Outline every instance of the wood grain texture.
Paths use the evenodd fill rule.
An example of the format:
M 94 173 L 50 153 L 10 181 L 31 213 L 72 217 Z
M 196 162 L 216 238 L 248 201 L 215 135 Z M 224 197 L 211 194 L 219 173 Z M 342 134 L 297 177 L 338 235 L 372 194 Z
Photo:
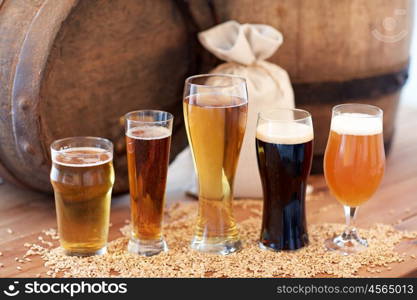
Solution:
M 14 84 L 16 77 L 16 71 L 19 65 L 21 49 L 26 40 L 26 33 L 30 30 L 32 23 L 45 1 L 41 0 L 32 1 L 24 0 L 10 1 L 6 0 L 1 4 L 0 17 L 0 41 L 1 45 L 8 45 L 0 51 L 0 80 L 2 84 L 0 88 L 0 105 L 1 109 L 0 126 L 0 154 L 2 167 L 1 170 L 7 180 L 24 184 L 15 174 L 15 162 L 21 158 L 19 154 L 22 152 L 23 148 L 15 138 L 13 126 L 13 107 L 12 96 L 15 92 Z M 35 177 L 31 183 L 35 185 L 45 183 L 41 178 Z M 70 1 L 62 6 L 57 5 L 65 10 L 71 9 Z M 33 89 L 36 83 L 31 82 L 24 88 L 29 89 Z M 40 62 L 41 58 L 37 55 L 33 55 L 33 61 Z M 31 148 L 39 150 L 39 142 L 36 142 Z M 31 97 L 24 100 L 30 105 L 33 100 Z M 33 132 L 37 132 L 37 126 L 34 127 Z M 37 156 L 42 158 L 42 153 Z M 20 78 L 20 84 L 22 84 L 22 78 Z
M 357 82 L 375 76 L 406 70 L 410 55 L 409 51 L 413 26 L 414 0 L 282 0 L 278 1 L 270 0 L 213 0 L 220 23 L 231 19 L 242 23 L 267 24 L 273 26 L 283 33 L 284 43 L 269 60 L 287 70 L 295 91 L 295 102 L 297 107 L 305 109 L 312 113 L 315 130 L 315 155 L 312 173 L 322 173 L 322 156 L 324 152 L 330 120 L 329 112 L 334 105 L 350 102 L 366 103 L 380 106 L 385 111 L 384 130 L 384 140 L 386 145 L 390 145 L 395 129 L 395 118 L 400 96 L 401 87 L 404 82 L 395 82 L 399 85 L 393 91 L 383 92 L 384 86 L 375 86 L 371 84 L 365 88 L 366 93 L 349 93 L 355 90 L 360 90 L 360 85 L 353 84 L 339 96 L 331 97 L 332 86 L 353 80 Z M 195 17 L 202 28 L 206 29 L 212 26 L 212 21 L 208 16 L 208 10 L 203 0 L 198 0 L 191 3 Z M 322 89 L 304 93 L 303 85 L 321 84 Z M 330 97 L 330 101 L 322 101 Z M 392 27 L 386 26 L 391 22 Z M 302 97 L 296 97 L 302 93 Z
M 175 117 L 171 159 L 186 146 L 186 140 L 181 103 L 183 83 L 187 74 L 190 52 L 183 18 L 172 1 L 160 0 L 91 0 L 86 1 L 72 0 L 65 1 L 45 0 L 5 0 L 1 6 L 0 15 L 0 40 L 2 47 L 0 54 L 0 130 L 0 171 L 6 179 L 41 191 L 52 192 L 49 182 L 49 145 L 53 140 L 65 137 L 85 135 L 106 137 L 115 143 L 115 169 L 119 176 L 115 185 L 115 192 L 127 191 L 127 182 L 124 128 L 121 118 L 128 111 L 142 109 L 158 109 L 170 111 Z
M 48 176 L 50 166 L 49 145 L 54 139 L 78 135 L 103 136 L 115 142 L 115 167 L 118 175 L 114 190 L 120 192 L 127 190 L 126 160 L 121 116 L 132 109 L 155 108 L 167 110 L 176 115 L 171 158 L 186 146 L 186 139 L 182 116 L 181 95 L 184 80 L 193 64 L 194 50 L 189 36 L 190 24 L 185 21 L 174 1 L 162 0 L 69 0 L 65 1 L 47 0 L 5 0 L 0 2 L 0 82 L 0 172 L 6 180 L 42 191 L 51 192 Z M 265 23 L 278 28 L 285 35 L 285 42 L 270 60 L 286 69 L 294 83 L 336 82 L 393 72 L 404 68 L 409 60 L 409 51 L 413 14 L 413 0 L 227 0 L 213 0 L 218 22 L 234 19 L 242 23 Z M 338 97 L 326 104 L 308 98 L 302 101 L 295 99 L 298 107 L 310 110 L 315 121 L 316 141 L 314 170 L 319 171 L 328 127 L 330 120 L 328 111 L 331 106 L 339 103 Z M 382 96 L 350 100 L 380 105 L 386 111 L 385 142 L 390 142 L 394 131 L 394 120 L 399 99 L 399 91 Z M 212 14 L 207 0 L 197 0 L 188 2 L 199 28 L 205 29 L 214 25 Z M 372 34 L 373 29 L 393 36 L 403 29 L 407 34 L 395 43 L 385 43 Z M 205 51 L 198 72 L 206 72 L 218 62 Z M 387 30 L 382 23 L 390 17 L 395 17 L 395 30 Z M 396 9 L 402 9 L 404 14 L 396 15 Z M 315 93 L 316 98 L 320 98 L 320 93 Z
M 392 154 L 389 158 L 387 164 L 386 174 L 381 187 L 372 199 L 360 208 L 358 218 L 358 225 L 366 227 L 375 223 L 395 224 L 396 229 L 417 231 L 417 197 L 415 191 L 417 184 L 417 136 L 415 128 L 417 128 L 417 110 L 401 109 L 399 117 L 398 131 L 393 145 Z M 15 261 L 15 257 L 20 257 L 26 252 L 22 244 L 37 242 L 37 238 L 42 230 L 57 226 L 52 198 L 47 196 L 28 191 L 22 190 L 8 184 L 2 184 L 0 188 L 0 250 L 3 254 L 0 258 L 0 263 L 5 264 L 0 270 L 0 277 L 30 277 L 40 273 L 44 276 L 46 271 L 40 258 L 34 258 L 31 263 L 19 264 Z M 307 202 L 308 216 L 308 223 L 337 222 L 343 223 L 342 207 L 329 194 L 322 176 L 315 175 L 310 178 L 310 182 L 322 197 Z M 129 218 L 129 199 L 128 195 L 113 197 L 112 205 L 110 239 L 120 236 L 119 228 L 125 225 L 125 220 Z M 390 265 L 393 269 L 384 271 L 376 276 L 401 277 L 417 277 L 417 259 L 408 259 L 403 262 Z M 417 255 L 417 241 L 405 241 L 396 248 L 402 253 Z M 361 269 L 359 276 L 375 276 Z M 237 211 L 238 219 L 246 214 L 242 211 Z M 8 227 L 13 230 L 13 235 L 7 232 Z M 22 267 L 22 271 L 16 270 L 18 265 Z
M 282 32 L 284 36 L 284 43 L 273 56 L 270 60 L 280 65 L 288 71 L 293 81 L 298 82 L 340 81 L 379 74 L 399 69 L 407 63 L 413 22 L 413 0 L 282 0 L 278 1 L 272 0 L 213 0 L 218 11 L 220 22 L 233 19 L 241 23 L 261 23 L 273 26 Z M 372 31 L 377 30 L 382 34 L 389 36 L 394 36 L 402 31 L 407 33 L 404 38 L 395 43 L 389 43 L 376 39 Z M 201 9 L 200 13 L 196 12 L 202 26 L 206 28 L 211 25 L 203 5 L 195 6 L 196 10 Z M 384 27 L 384 20 L 391 17 L 395 19 L 395 28 Z

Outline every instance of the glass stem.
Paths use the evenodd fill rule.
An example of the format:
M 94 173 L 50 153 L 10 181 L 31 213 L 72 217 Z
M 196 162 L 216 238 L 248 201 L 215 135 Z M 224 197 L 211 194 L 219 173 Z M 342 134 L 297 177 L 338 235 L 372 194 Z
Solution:
M 355 227 L 355 218 L 358 207 L 352 207 L 345 205 L 344 206 L 344 211 L 346 222 L 346 229 L 344 233 L 345 236 L 349 236 L 350 235 L 356 230 Z

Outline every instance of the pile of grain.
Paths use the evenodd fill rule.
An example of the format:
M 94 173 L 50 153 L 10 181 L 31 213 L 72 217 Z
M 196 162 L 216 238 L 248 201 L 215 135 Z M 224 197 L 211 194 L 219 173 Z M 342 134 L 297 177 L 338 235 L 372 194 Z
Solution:
M 189 242 L 193 232 L 193 223 L 195 219 L 196 203 L 184 203 L 175 205 L 167 212 L 164 233 L 171 251 L 152 257 L 142 257 L 126 253 L 128 225 L 121 229 L 125 236 L 110 242 L 108 246 L 108 253 L 104 255 L 84 258 L 65 256 L 61 248 L 50 249 L 34 245 L 28 250 L 42 256 L 48 269 L 48 276 L 81 277 L 107 277 L 111 276 L 126 277 L 264 277 L 287 276 L 302 277 L 323 276 L 350 277 L 355 276 L 360 268 L 364 268 L 373 273 L 379 273 L 384 268 L 389 268 L 390 263 L 404 261 L 404 256 L 394 251 L 394 246 L 404 239 L 417 239 L 417 232 L 408 232 L 398 231 L 389 225 L 378 224 L 368 229 L 360 230 L 360 234 L 369 240 L 370 247 L 358 255 L 350 256 L 342 256 L 336 253 L 325 251 L 323 244 L 324 240 L 343 230 L 343 224 L 327 224 L 311 225 L 309 229 L 310 245 L 296 252 L 272 252 L 259 249 L 258 244 L 260 225 L 261 201 L 236 201 L 235 205 L 250 212 L 254 216 L 239 222 L 241 235 L 244 245 L 243 251 L 226 256 L 201 254 L 190 250 Z

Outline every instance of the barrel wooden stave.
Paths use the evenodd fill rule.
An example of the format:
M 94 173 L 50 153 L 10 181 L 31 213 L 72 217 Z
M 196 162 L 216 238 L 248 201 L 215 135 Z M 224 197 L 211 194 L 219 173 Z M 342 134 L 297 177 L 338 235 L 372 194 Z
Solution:
M 408 63 L 413 21 L 413 0 L 279 0 L 230 0 L 226 1 L 215 0 L 220 22 L 231 19 L 235 19 L 241 23 L 262 23 L 270 25 L 281 31 L 284 36 L 284 43 L 272 57 L 270 61 L 277 63 L 289 72 L 291 79 L 295 82 L 341 81 L 390 72 L 401 69 Z M 406 30 L 408 36 L 395 43 L 386 43 L 379 40 L 371 33 L 374 29 L 386 34 L 390 33 L 383 26 L 384 19 L 395 16 L 396 9 L 405 9 L 406 15 L 396 17 L 398 31 Z M 207 21 L 202 24 L 210 26 Z
M 115 145 L 116 192 L 127 191 L 128 185 L 122 115 L 131 110 L 153 108 L 168 110 L 175 115 L 172 158 L 186 145 L 185 131 L 182 125 L 181 92 L 188 69 L 189 48 L 187 44 L 187 35 L 181 15 L 171 1 L 98 0 L 82 1 L 73 0 L 69 1 L 39 0 L 33 2 L 20 0 L 13 1 L 5 0 L 0 9 L 0 31 L 5 51 L 0 52 L 0 61 L 4 62 L 1 75 L 2 82 L 9 82 L 0 88 L 2 111 L 0 115 L 1 133 L 0 156 L 2 176 L 10 180 L 38 190 L 50 192 L 49 173 L 50 166 L 49 145 L 53 140 L 69 136 L 89 135 L 110 138 Z
M 231 0 L 227 1 L 215 0 L 215 4 L 220 22 L 233 19 L 241 23 L 260 23 L 272 25 L 284 34 L 284 43 L 269 60 L 288 70 L 295 92 L 296 107 L 307 109 L 312 113 L 315 129 L 315 156 L 313 172 L 322 172 L 322 159 L 326 145 L 330 123 L 332 106 L 342 103 L 353 102 L 377 105 L 384 109 L 384 140 L 388 151 L 395 129 L 395 118 L 400 98 L 400 91 L 406 79 L 410 53 L 411 33 L 413 25 L 413 0 L 283 0 L 279 1 L 267 0 Z M 321 101 L 320 96 L 324 98 L 329 86 L 354 80 L 360 83 L 362 79 L 370 81 L 368 92 L 362 83 L 362 95 L 336 86 L 332 92 L 342 95 L 331 100 Z M 318 84 L 322 84 L 325 88 L 315 90 L 315 94 L 302 93 L 306 84 Z M 398 35 L 398 41 L 390 42 L 382 40 L 374 32 L 391 37 Z M 384 25 L 388 18 L 395 19 L 395 30 L 387 30 Z M 197 6 L 196 15 L 201 18 L 203 27 L 209 27 L 207 19 L 201 16 L 204 9 L 199 12 Z M 384 81 L 377 77 L 393 74 L 391 80 Z M 392 88 L 385 88 L 384 82 L 392 83 Z M 401 74 L 397 80 L 395 73 Z
M 2 176 L 7 179 L 15 183 L 25 186 L 27 184 L 19 176 L 15 176 L 16 172 L 28 173 L 31 175 L 30 182 L 35 186 L 44 184 L 45 181 L 32 170 L 39 168 L 42 155 L 37 156 L 38 160 L 36 164 L 32 161 L 32 155 L 28 154 L 35 148 L 42 153 L 40 141 L 35 141 L 35 144 L 29 144 L 17 136 L 15 128 L 19 123 L 15 114 L 18 104 L 26 102 L 27 105 L 22 105 L 21 108 L 33 107 L 33 97 L 26 97 L 16 96 L 17 90 L 30 89 L 37 83 L 32 82 L 33 78 L 25 80 L 21 76 L 17 76 L 16 71 L 19 67 L 24 69 L 24 65 L 21 58 L 23 49 L 23 45 L 27 42 L 27 35 L 33 23 L 44 2 L 43 0 L 35 1 L 20 0 L 14 1 L 4 0 L 1 5 L 0 10 L 0 45 L 3 45 L 0 55 L 1 66 L 0 73 L 1 82 L 3 83 L 0 89 L 0 101 L 2 109 L 0 113 L 0 124 L 1 128 L 0 133 L 0 154 L 2 166 Z M 38 125 L 29 124 L 33 127 L 33 133 L 32 137 L 38 137 Z M 33 62 L 39 62 L 40 60 L 38 53 L 33 53 Z M 26 158 L 29 155 L 29 161 L 22 163 Z M 33 72 L 34 77 L 39 73 Z M 22 126 L 19 130 L 25 130 Z M 27 124 L 23 121 L 21 125 Z M 19 100 L 14 103 L 14 99 Z

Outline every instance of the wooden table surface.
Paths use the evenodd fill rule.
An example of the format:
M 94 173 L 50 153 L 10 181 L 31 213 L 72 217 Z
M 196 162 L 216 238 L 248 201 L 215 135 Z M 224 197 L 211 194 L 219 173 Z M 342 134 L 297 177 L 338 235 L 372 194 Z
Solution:
M 417 230 L 417 110 L 401 108 L 398 118 L 397 130 L 391 154 L 388 159 L 387 164 L 386 174 L 381 187 L 372 199 L 360 208 L 357 222 L 359 226 L 368 226 L 375 223 L 395 224 L 397 229 Z M 21 264 L 15 261 L 16 257 L 22 257 L 26 251 L 23 244 L 36 242 L 42 230 L 56 226 L 55 209 L 52 197 L 19 189 L 4 182 L 0 187 L 0 253 L 0 264 L 4 264 L 0 269 L 0 277 L 32 277 L 40 273 L 44 278 L 46 270 L 41 259 L 37 257 L 32 258 L 32 262 Z M 310 182 L 321 197 L 307 202 L 308 216 L 308 223 L 331 222 L 344 222 L 341 206 L 330 196 L 322 176 L 311 176 Z M 119 228 L 125 225 L 125 220 L 129 218 L 129 210 L 128 195 L 113 197 L 112 205 L 110 239 L 120 236 Z M 384 271 L 377 276 L 396 277 L 417 277 L 417 259 L 409 259 L 403 262 L 390 265 L 393 269 Z M 397 250 L 402 253 L 413 254 L 417 256 L 417 241 L 410 241 L 398 245 Z M 363 270 L 358 275 L 369 276 L 376 276 Z M 331 207 L 331 209 L 319 210 L 324 207 Z M 21 266 L 22 270 L 18 270 L 16 266 Z

